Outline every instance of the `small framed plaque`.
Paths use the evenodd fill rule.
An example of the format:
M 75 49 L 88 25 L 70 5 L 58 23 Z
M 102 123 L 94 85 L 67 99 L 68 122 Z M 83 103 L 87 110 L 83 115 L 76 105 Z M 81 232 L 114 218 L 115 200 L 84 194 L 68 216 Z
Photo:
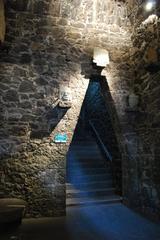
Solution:
M 68 138 L 66 133 L 59 133 L 55 135 L 54 140 L 55 143 L 66 143 L 68 139 Z

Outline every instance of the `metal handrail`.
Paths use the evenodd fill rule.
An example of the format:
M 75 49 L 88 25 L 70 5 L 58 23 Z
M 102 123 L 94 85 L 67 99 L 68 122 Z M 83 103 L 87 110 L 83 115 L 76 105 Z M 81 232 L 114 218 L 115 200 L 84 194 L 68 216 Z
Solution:
M 93 130 L 96 135 L 97 138 L 99 142 L 100 143 L 103 150 L 108 159 L 112 162 L 112 157 L 107 148 L 104 144 L 103 141 L 102 141 L 100 136 L 94 125 L 93 120 L 89 120 L 89 123 Z

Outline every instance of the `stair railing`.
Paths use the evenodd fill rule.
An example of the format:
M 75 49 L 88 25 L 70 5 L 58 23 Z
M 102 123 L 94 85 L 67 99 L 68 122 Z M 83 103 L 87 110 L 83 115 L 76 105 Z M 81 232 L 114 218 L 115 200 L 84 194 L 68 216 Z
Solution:
M 92 129 L 96 136 L 98 141 L 99 141 L 99 143 L 101 146 L 107 158 L 112 162 L 112 157 L 110 153 L 107 148 L 103 142 L 103 141 L 100 136 L 95 126 L 94 121 L 98 121 L 96 120 L 89 120 L 89 123 Z

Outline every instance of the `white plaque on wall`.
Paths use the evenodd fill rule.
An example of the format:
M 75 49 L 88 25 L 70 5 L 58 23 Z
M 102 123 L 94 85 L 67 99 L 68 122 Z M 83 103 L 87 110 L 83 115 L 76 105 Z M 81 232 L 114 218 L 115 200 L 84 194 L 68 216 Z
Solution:
M 71 89 L 69 87 L 65 86 L 61 86 L 59 90 L 59 106 L 62 107 L 69 107 L 67 108 L 71 107 L 72 103 L 72 98 Z

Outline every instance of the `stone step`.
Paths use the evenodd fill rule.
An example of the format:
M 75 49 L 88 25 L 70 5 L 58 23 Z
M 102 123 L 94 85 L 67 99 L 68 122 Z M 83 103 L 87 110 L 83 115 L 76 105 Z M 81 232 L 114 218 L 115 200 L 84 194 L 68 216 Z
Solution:
M 68 175 L 67 173 L 68 176 L 72 176 L 76 174 L 76 176 L 80 175 L 84 174 L 82 175 L 86 175 L 89 176 L 87 175 L 102 174 L 111 174 L 111 169 L 102 167 L 91 167 L 91 166 L 88 168 L 82 168 L 78 166 L 76 167 L 67 167 L 67 171 Z
M 85 142 L 82 146 L 82 144 L 71 145 L 69 149 L 72 150 L 93 150 L 91 149 L 99 150 L 99 146 L 95 143 L 96 144 L 85 144 Z
M 69 154 L 67 155 L 68 157 L 73 156 L 82 156 L 86 157 L 84 156 L 90 157 L 91 157 L 91 158 L 96 156 L 97 157 L 103 158 L 102 154 L 100 150 L 95 149 L 89 150 L 91 151 L 86 150 L 82 149 L 84 150 L 73 150 L 67 153 Z
M 113 186 L 112 179 L 108 179 L 110 180 L 105 181 L 107 180 L 103 181 L 97 181 L 78 183 L 77 182 L 73 184 L 72 182 L 72 184 L 68 182 L 66 185 L 67 190 L 68 189 L 72 189 L 73 187 L 77 189 L 86 191 L 89 190 L 101 188 L 112 188 Z
M 78 140 L 80 141 L 76 141 L 72 142 L 70 146 L 72 147 L 73 146 L 89 146 L 87 147 L 94 146 L 98 146 L 97 142 L 92 140 L 85 141 L 83 140 Z
M 100 153 L 101 155 L 101 150 L 97 147 L 94 146 L 94 147 L 87 146 L 89 147 L 85 146 L 80 146 L 78 147 L 79 146 L 70 148 L 68 153 L 80 153 L 78 152 L 83 153 L 85 153 L 83 154 L 88 153 L 92 154 L 95 153 Z
M 107 169 L 109 167 L 110 169 L 109 163 L 100 162 L 94 161 L 88 161 L 84 162 L 74 161 L 76 162 L 72 161 L 74 162 L 67 162 L 67 168 L 69 171 L 75 168 L 83 168 L 81 169 L 86 168 L 99 168 L 103 167 Z
M 86 162 L 100 162 L 105 163 L 107 162 L 108 164 L 109 160 L 107 159 L 105 159 L 101 156 L 93 155 L 95 156 L 89 156 L 81 155 L 75 154 L 77 155 L 72 155 L 68 156 L 67 162 L 70 163 L 83 162 L 81 163 Z
M 105 160 L 105 158 L 99 153 L 100 154 L 94 153 L 93 152 L 93 156 L 90 152 L 90 154 L 86 154 L 81 152 L 79 153 L 73 153 L 68 155 L 68 161 L 72 160 L 85 161 L 100 161 L 104 162 Z
M 67 159 L 67 163 L 68 165 L 75 164 L 83 164 L 81 165 L 85 164 L 83 165 L 88 164 L 102 164 L 106 166 L 107 168 L 107 166 L 111 166 L 111 162 L 108 160 L 99 159 L 97 158 L 98 159 L 93 159 L 89 158 L 84 160 L 82 159 L 83 160 L 75 158 L 69 158 L 71 159 Z
M 102 158 L 102 154 L 101 150 L 97 149 L 95 149 L 95 148 L 90 150 L 82 148 L 78 149 L 79 150 L 75 149 L 74 149 L 68 152 L 68 156 L 77 155 L 81 155 L 79 156 L 86 155 L 92 157 L 96 155 L 97 156 L 101 156 Z
M 74 183 L 84 183 L 88 182 L 89 183 L 95 181 L 100 181 L 111 180 L 112 178 L 112 176 L 109 172 L 108 174 L 106 173 L 104 174 L 100 174 L 84 175 L 78 175 L 76 174 L 69 176 L 68 177 L 69 182 Z
M 72 198 L 87 197 L 92 197 L 103 196 L 107 196 L 114 195 L 115 189 L 116 188 L 100 188 L 96 189 L 96 188 L 94 189 L 89 189 L 86 191 L 79 190 L 75 189 L 67 189 L 66 192 L 66 197 L 68 198 Z
M 87 197 L 81 198 L 70 198 L 66 199 L 66 205 L 68 206 L 72 206 L 89 205 L 106 204 L 112 204 L 122 202 L 122 197 L 116 195 L 112 195 L 112 196 L 91 198 Z
M 109 159 L 105 159 L 96 141 L 80 139 L 77 139 L 71 146 L 67 155 L 67 179 L 68 183 L 66 185 L 66 198 L 67 196 L 66 202 L 67 206 L 87 205 L 98 204 L 114 204 L 119 202 L 123 199 L 115 194 L 115 188 L 113 188 L 112 176 L 111 165 Z

